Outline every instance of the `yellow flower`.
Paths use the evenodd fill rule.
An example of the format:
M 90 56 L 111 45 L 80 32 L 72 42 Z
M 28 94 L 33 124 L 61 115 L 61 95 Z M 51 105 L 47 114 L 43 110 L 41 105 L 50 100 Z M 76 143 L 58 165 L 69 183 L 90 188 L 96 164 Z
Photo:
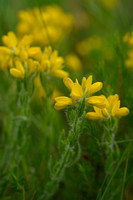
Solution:
M 15 63 L 16 68 L 10 68 L 10 74 L 15 77 L 18 78 L 24 78 L 25 72 L 24 68 L 22 64 L 19 60 L 16 60 Z
M 49 45 L 49 47 L 46 47 L 44 53 L 43 52 L 40 64 L 40 71 L 45 72 L 52 76 L 55 76 L 59 78 L 63 78 L 68 76 L 69 75 L 68 72 L 64 71 L 63 68 L 64 59 L 63 58 L 58 56 L 58 52 L 56 50 L 52 51 L 52 49 Z
M 30 75 L 36 72 L 37 71 L 38 71 L 39 66 L 39 62 L 32 59 L 28 59 L 27 65 L 28 71 L 28 75 Z
M 58 97 L 56 97 L 55 100 L 56 101 L 55 108 L 56 109 L 58 110 L 66 108 L 68 106 L 72 105 L 72 99 L 68 97 L 62 96 Z
M 125 61 L 125 63 L 126 67 L 133 70 L 133 50 L 130 50 L 128 53 L 128 57 Z
M 103 108 L 99 108 L 95 106 L 94 107 L 94 111 L 96 112 L 88 112 L 86 115 L 88 119 L 97 120 L 103 119 L 107 119 L 111 117 L 111 116 L 114 117 L 120 117 L 125 116 L 129 114 L 129 109 L 125 107 L 120 108 L 120 102 L 119 97 L 116 93 L 115 95 L 111 95 L 107 98 L 104 96 L 106 104 L 107 105 Z
M 18 58 L 22 60 L 20 61 L 24 61 L 23 62 L 27 60 L 28 56 L 27 49 L 28 49 L 31 42 L 31 37 L 26 35 L 22 38 L 19 40 L 13 32 L 8 32 L 8 34 L 3 36 L 2 39 L 3 42 L 5 46 L 0 46 L 0 54 L 5 57 L 7 61 L 4 65 L 5 70 L 8 67 L 13 67 L 14 57 L 15 59 Z
M 19 23 L 17 27 L 17 32 L 18 30 L 19 35 L 24 36 L 22 35 L 28 34 L 32 35 L 33 40 L 34 44 L 40 45 L 41 46 L 48 45 L 51 43 L 56 43 L 60 41 L 69 33 L 72 28 L 74 19 L 73 18 L 70 14 L 64 13 L 64 12 L 59 6 L 53 5 L 49 5 L 51 6 L 47 6 L 43 7 L 40 9 L 36 7 L 32 9 L 24 10 L 20 11 L 19 14 Z
M 87 81 L 85 77 L 83 77 L 81 85 L 79 84 L 77 78 L 75 82 L 74 82 L 69 78 L 64 78 L 64 83 L 69 90 L 71 91 L 70 96 L 72 98 L 64 97 L 65 96 L 61 97 L 55 98 L 56 103 L 55 104 L 55 108 L 58 109 L 62 109 L 70 105 L 75 104 L 75 102 L 84 99 L 82 98 L 86 98 L 86 101 L 90 102 L 90 104 L 103 108 L 105 105 L 105 100 L 104 98 L 95 96 L 96 97 L 89 97 L 93 94 L 100 90 L 102 90 L 101 89 L 103 85 L 101 82 L 97 82 L 93 84 L 92 83 L 92 76 L 90 75 L 87 79 Z

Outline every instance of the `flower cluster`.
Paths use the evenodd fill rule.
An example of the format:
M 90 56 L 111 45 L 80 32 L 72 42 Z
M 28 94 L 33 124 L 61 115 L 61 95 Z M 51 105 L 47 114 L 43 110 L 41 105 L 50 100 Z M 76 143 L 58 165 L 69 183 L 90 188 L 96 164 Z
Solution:
M 70 96 L 70 97 L 63 96 L 57 97 L 55 99 L 56 103 L 55 104 L 55 108 L 59 110 L 64 108 L 70 105 L 74 105 L 77 101 L 83 100 L 81 99 L 85 98 L 87 102 L 93 105 L 95 105 L 99 107 L 103 107 L 104 105 L 104 101 L 101 101 L 102 97 L 98 97 L 94 96 L 92 98 L 92 95 L 100 90 L 102 90 L 101 89 L 103 85 L 101 82 L 97 82 L 93 84 L 92 83 L 92 76 L 90 75 L 87 80 L 85 79 L 87 78 L 83 77 L 81 85 L 79 83 L 77 79 L 76 80 L 74 83 L 70 78 L 64 78 L 64 83 L 69 90 L 71 91 Z
M 10 74 L 15 77 L 18 78 L 23 78 L 32 74 L 36 72 L 41 72 L 46 73 L 52 76 L 55 76 L 61 78 L 68 76 L 68 73 L 63 70 L 63 65 L 64 61 L 63 58 L 58 56 L 58 53 L 55 49 L 53 52 L 51 47 L 46 47 L 44 50 L 37 46 L 31 46 L 32 42 L 31 36 L 26 35 L 19 39 L 13 32 L 9 32 L 8 34 L 2 37 L 2 40 L 4 44 L 4 46 L 0 46 L 0 63 L 1 69 L 5 70 L 10 69 Z
M 128 108 L 124 107 L 120 108 L 120 102 L 119 97 L 117 94 L 113 95 L 110 95 L 107 99 L 104 95 L 96 96 L 91 96 L 95 93 L 102 89 L 103 84 L 101 83 L 103 82 L 97 82 L 92 84 L 92 76 L 90 75 L 87 80 L 85 79 L 87 78 L 83 77 L 81 85 L 79 83 L 77 79 L 76 80 L 74 83 L 70 78 L 64 78 L 64 83 L 71 92 L 69 97 L 64 96 L 60 96 L 55 98 L 56 103 L 55 104 L 55 109 L 60 110 L 72 105 L 76 104 L 77 101 L 81 101 L 84 97 L 86 101 L 86 102 L 94 107 L 95 112 L 88 112 L 86 115 L 88 119 L 96 120 L 101 119 L 107 119 L 111 117 L 120 117 L 128 115 L 129 111 Z
M 120 117 L 128 115 L 129 111 L 129 109 L 125 107 L 120 108 L 120 102 L 119 97 L 116 93 L 115 95 L 110 95 L 107 99 L 104 95 L 103 98 L 105 99 L 105 103 L 106 103 L 104 108 L 102 108 L 102 109 L 95 106 L 94 107 L 95 112 L 88 112 L 86 115 L 88 118 L 89 119 L 95 120 L 102 119 L 110 118 L 111 116 L 114 117 Z
M 62 39 L 69 33 L 72 28 L 74 20 L 72 16 L 72 15 L 65 13 L 64 12 L 61 8 L 56 5 L 52 5 L 50 6 L 46 6 L 40 9 L 36 7 L 32 9 L 29 9 L 25 11 L 23 10 L 19 12 L 19 23 L 17 27 L 18 34 L 22 36 L 26 34 L 28 34 L 32 35 L 32 37 L 34 44 L 41 45 L 39 46 L 47 45 L 51 43 L 56 43 L 60 41 Z

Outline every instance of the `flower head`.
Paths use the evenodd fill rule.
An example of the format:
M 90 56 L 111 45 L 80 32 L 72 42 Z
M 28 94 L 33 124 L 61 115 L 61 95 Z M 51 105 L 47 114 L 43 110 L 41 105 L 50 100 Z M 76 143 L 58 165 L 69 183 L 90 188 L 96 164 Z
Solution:
M 3 42 L 5 46 L 0 46 L 0 50 L 1 58 L 4 59 L 5 57 L 6 61 L 7 62 L 4 62 L 3 68 L 7 69 L 7 67 L 13 67 L 14 63 L 15 65 L 14 61 L 17 57 L 18 58 L 23 62 L 24 62 L 28 59 L 28 55 L 27 48 L 28 50 L 30 43 L 31 45 L 31 37 L 26 35 L 23 38 L 19 39 L 17 37 L 13 32 L 8 32 L 8 34 L 3 36 L 2 39 Z
M 53 43 L 51 44 L 58 42 L 68 34 L 72 28 L 74 20 L 71 14 L 65 13 L 64 12 L 60 7 L 55 5 L 50 5 L 52 6 L 47 6 L 43 7 L 40 9 L 36 7 L 32 9 L 25 10 L 21 10 L 19 13 L 19 23 L 17 27 L 17 32 L 18 30 L 19 35 L 24 36 L 22 35 L 28 34 L 32 35 L 33 43 L 42 46 L 50 44 L 48 43 Z
M 64 83 L 69 90 L 71 91 L 70 95 L 70 99 L 69 97 L 59 97 L 55 98 L 56 103 L 55 104 L 55 108 L 58 109 L 62 109 L 68 106 L 76 103 L 76 101 L 83 100 L 81 99 L 86 98 L 87 103 L 88 102 L 90 101 L 91 103 L 89 104 L 95 105 L 99 107 L 101 107 L 105 106 L 104 100 L 101 96 L 100 98 L 96 96 L 92 97 L 90 96 L 93 94 L 97 92 L 102 89 L 103 84 L 101 82 L 97 82 L 93 84 L 92 83 L 92 76 L 90 75 L 87 79 L 84 77 L 83 77 L 81 85 L 79 83 L 77 79 L 76 80 L 74 83 L 70 78 L 64 78 Z
M 106 106 L 103 108 L 99 108 L 95 106 L 94 107 L 94 111 L 96 112 L 88 112 L 86 115 L 88 119 L 97 120 L 103 119 L 107 119 L 111 117 L 120 117 L 125 116 L 129 114 L 129 109 L 125 107 L 120 108 L 120 102 L 119 97 L 116 93 L 115 95 L 110 95 L 107 99 L 104 95 L 103 98 L 105 98 L 105 100 Z
M 58 51 L 54 50 L 53 52 L 52 49 L 49 45 L 48 47 L 46 47 L 43 54 L 42 55 L 40 63 L 40 71 L 45 72 L 50 75 L 53 76 L 60 78 L 63 78 L 68 76 L 69 75 L 68 72 L 64 71 L 63 68 L 64 59 L 62 57 L 58 56 Z

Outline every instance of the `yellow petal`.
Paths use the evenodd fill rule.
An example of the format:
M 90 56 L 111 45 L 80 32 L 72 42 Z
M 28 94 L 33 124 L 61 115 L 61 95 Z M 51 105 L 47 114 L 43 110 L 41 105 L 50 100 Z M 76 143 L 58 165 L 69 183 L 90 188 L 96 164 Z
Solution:
M 102 112 L 105 117 L 109 117 L 109 113 L 107 109 L 105 108 L 101 110 L 103 111 Z
M 3 36 L 2 39 L 3 43 L 7 46 L 11 48 L 16 46 L 17 44 L 17 40 L 16 35 L 12 32 L 8 32 L 8 34 Z
M 71 96 L 73 100 L 79 100 L 82 96 L 83 98 L 83 91 L 81 86 L 77 83 L 73 83 L 72 85 L 71 92 L 70 96 Z
M 16 60 L 15 63 L 16 69 L 18 69 L 24 76 L 25 72 L 24 68 L 22 64 L 19 60 Z
M 98 116 L 96 112 L 88 112 L 86 115 L 88 119 L 95 120 L 102 119 L 104 118 L 99 116 L 99 114 Z
M 82 84 L 81 85 L 83 89 L 85 88 L 86 84 L 86 78 L 84 76 L 82 79 Z
M 10 70 L 10 74 L 15 77 L 18 78 L 24 78 L 24 74 L 19 70 L 15 68 L 11 68 Z
M 115 95 L 110 95 L 107 99 L 109 103 L 110 108 L 114 108 L 113 107 L 119 99 L 119 97 L 116 93 Z
M 65 85 L 66 85 L 67 88 L 71 90 L 73 82 L 70 78 L 66 77 L 63 79 Z
M 121 107 L 123 108 L 118 109 L 115 114 L 116 117 L 120 117 L 125 116 L 129 114 L 129 109 L 125 107 Z
M 92 106 L 96 106 L 100 108 L 104 108 L 106 105 L 106 100 L 105 102 L 106 98 L 102 95 L 100 96 L 94 96 L 90 97 L 87 99 L 89 104 L 94 105 Z
M 86 83 L 86 90 L 88 91 L 90 89 L 92 82 L 92 75 L 91 75 L 87 78 Z
M 28 57 L 28 54 L 26 50 L 22 49 L 19 54 L 20 54 L 20 59 L 21 57 L 22 61 L 26 61 Z
M 31 74 L 35 72 L 35 70 L 36 72 L 39 66 L 39 62 L 37 61 L 35 61 L 31 59 L 29 59 L 28 62 L 28 66 L 29 70 L 28 73 Z
M 60 97 L 56 97 L 55 100 L 56 101 L 55 105 L 55 109 L 59 110 L 62 109 L 66 108 L 68 106 L 72 105 L 72 99 L 68 97 L 62 96 Z
M 103 110 L 99 108 L 95 106 L 94 105 L 94 109 L 97 114 L 100 118 L 104 118 L 102 111 Z
M 90 86 L 91 87 L 87 89 L 88 93 L 88 95 L 91 95 L 97 92 L 102 89 L 103 85 L 102 82 L 97 82 L 93 84 Z
M 69 73 L 65 71 L 60 69 L 61 70 L 57 69 L 59 70 L 53 70 L 52 69 L 51 74 L 59 78 L 63 78 L 69 76 Z
M 6 47 L 0 46 L 0 54 L 10 55 L 11 54 L 11 50 L 10 49 Z
M 115 116 L 117 111 L 119 110 L 120 106 L 120 100 L 116 102 L 112 109 L 112 116 Z
M 39 61 L 41 60 L 42 55 L 41 48 L 39 47 L 32 47 L 28 49 L 28 53 L 29 57 L 33 58 Z

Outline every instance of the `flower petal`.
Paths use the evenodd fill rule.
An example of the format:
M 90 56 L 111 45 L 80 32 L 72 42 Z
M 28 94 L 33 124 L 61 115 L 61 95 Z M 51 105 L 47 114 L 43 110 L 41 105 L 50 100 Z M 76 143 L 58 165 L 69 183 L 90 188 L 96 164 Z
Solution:
M 71 90 L 73 82 L 70 78 L 66 77 L 65 77 L 63 81 L 64 81 L 64 85 L 65 84 L 67 88 Z
M 82 96 L 83 98 L 83 91 L 81 85 L 80 85 L 77 83 L 73 83 L 72 85 L 71 92 L 70 96 L 71 96 L 73 100 L 79 100 Z
M 103 85 L 102 82 L 97 82 L 93 84 L 90 86 L 91 87 L 87 89 L 88 93 L 88 95 L 91 95 L 97 92 L 102 89 Z
M 125 116 L 129 114 L 129 109 L 125 107 L 121 107 L 123 108 L 118 109 L 115 114 L 116 117 L 120 117 Z
M 55 109 L 59 110 L 62 109 L 66 108 L 67 106 L 72 105 L 72 99 L 68 97 L 62 96 L 58 97 L 56 97 L 55 100 L 56 101 L 55 105 Z
M 104 118 L 99 116 L 99 114 L 98 116 L 96 112 L 88 112 L 86 115 L 88 119 L 95 120 L 102 119 Z

